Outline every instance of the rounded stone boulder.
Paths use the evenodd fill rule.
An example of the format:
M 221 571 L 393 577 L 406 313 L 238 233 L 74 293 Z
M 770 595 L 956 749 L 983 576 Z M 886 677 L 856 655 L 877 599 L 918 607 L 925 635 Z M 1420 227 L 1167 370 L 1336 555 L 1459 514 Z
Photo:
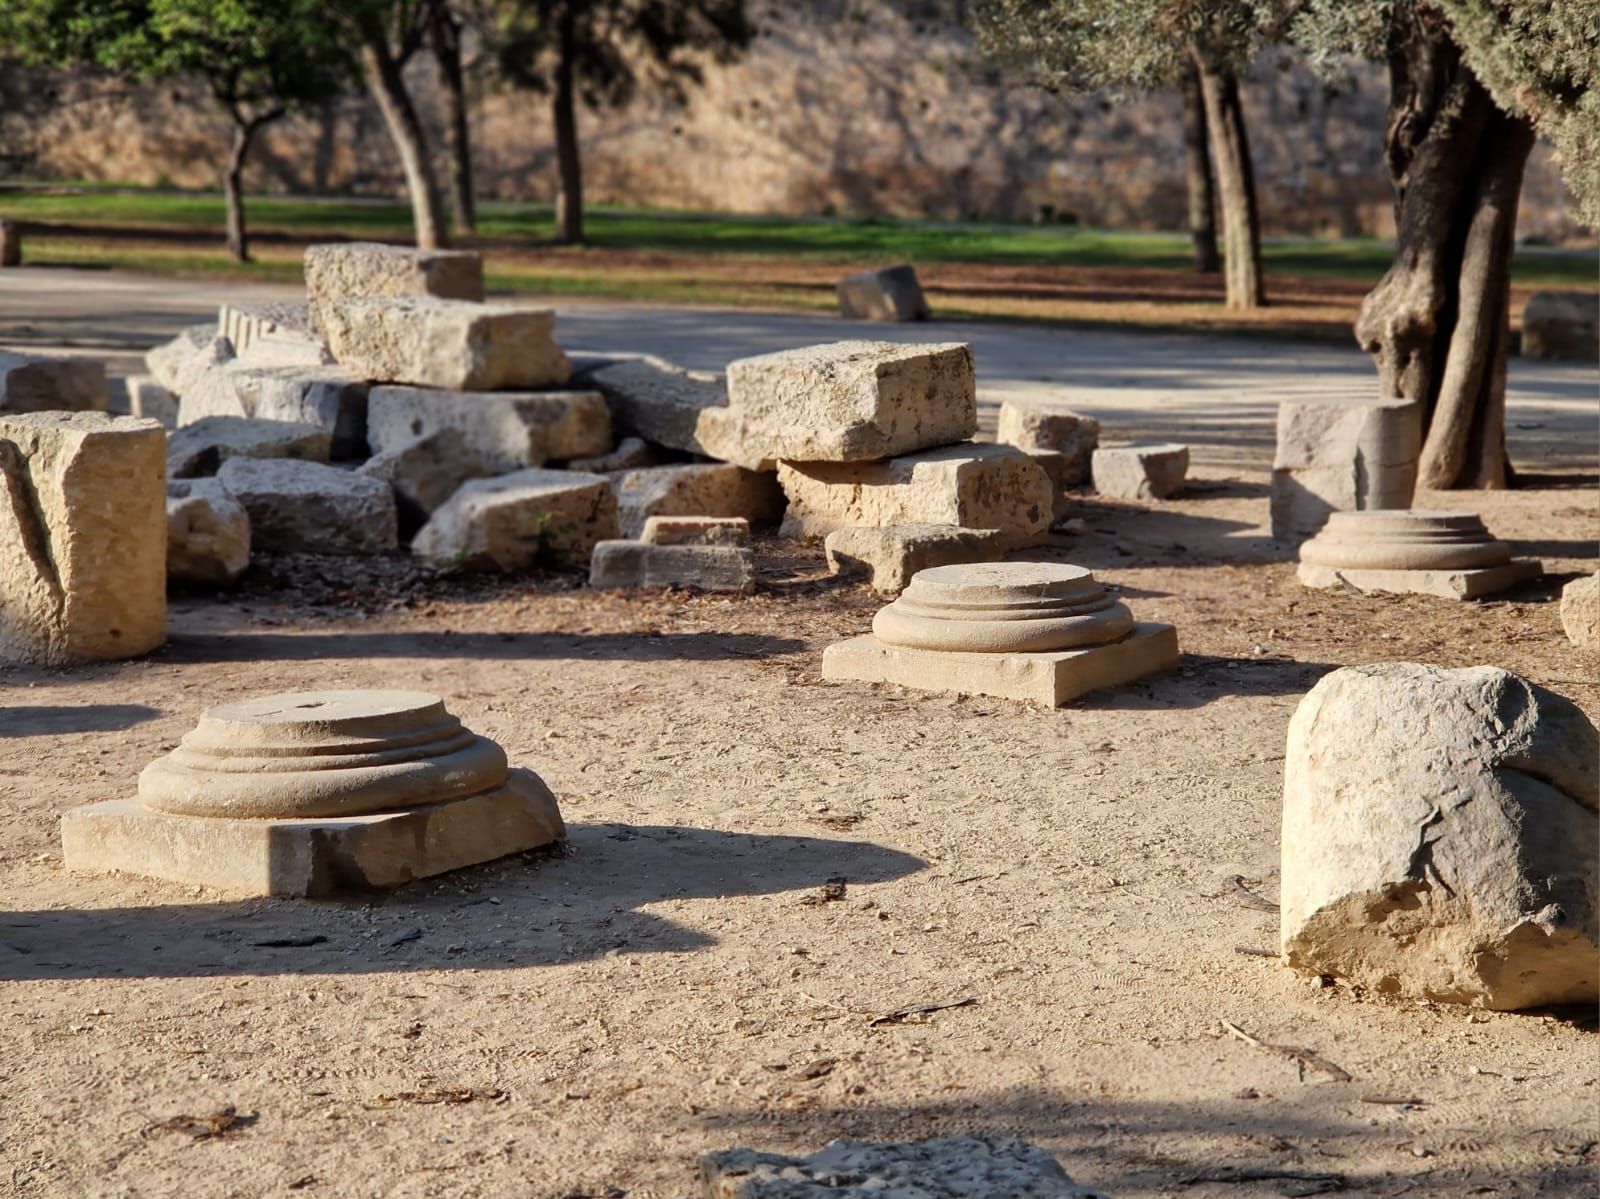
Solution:
M 1477 514 L 1406 510 L 1370 510 L 1331 513 L 1322 531 L 1300 548 L 1300 561 L 1307 565 L 1346 569 L 1395 570 L 1445 570 L 1478 569 L 1504 565 L 1512 560 L 1512 546 L 1491 536 Z
M 875 615 L 872 633 L 886 645 L 928 650 L 993 653 L 1044 652 L 1081 648 L 1113 642 L 1132 632 L 1134 624 L 1129 608 L 1112 598 L 1087 568 L 1049 563 L 998 562 L 941 566 L 918 572 L 900 597 Z
M 223 705 L 207 711 L 174 751 L 146 767 L 139 779 L 139 799 L 150 809 L 184 815 L 238 818 L 298 818 L 355 816 L 447 802 L 487 792 L 504 784 L 508 771 L 507 757 L 497 744 L 466 729 L 438 697 L 422 692 L 378 690 L 339 690 L 280 694 Z

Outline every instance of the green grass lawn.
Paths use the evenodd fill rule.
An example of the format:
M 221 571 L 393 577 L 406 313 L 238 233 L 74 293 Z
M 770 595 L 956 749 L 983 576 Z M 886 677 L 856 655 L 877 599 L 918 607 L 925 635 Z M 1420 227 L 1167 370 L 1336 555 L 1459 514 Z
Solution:
M 713 214 L 593 210 L 586 223 L 591 243 L 601 249 L 674 252 L 689 255 L 762 257 L 843 262 L 953 262 L 1187 270 L 1189 263 L 1188 239 L 1182 234 L 1108 231 L 1056 226 L 970 224 L 872 219 L 730 217 Z M 74 188 L 60 192 L 0 191 L 0 215 L 32 222 L 222 236 L 224 213 L 220 196 L 119 189 Z M 248 201 L 249 222 L 255 234 L 301 239 L 332 235 L 405 239 L 411 230 L 409 208 L 395 202 L 263 197 Z M 1375 239 L 1273 240 L 1263 248 L 1268 269 L 1290 275 L 1376 281 L 1390 262 L 1392 247 Z M 1515 281 L 1532 286 L 1595 286 L 1595 254 L 1521 251 L 1512 267 Z M 536 244 L 550 239 L 553 222 L 547 205 L 487 203 L 479 218 L 483 238 Z M 196 244 L 188 269 L 209 270 L 232 266 L 219 254 Z M 108 248 L 101 260 L 137 266 L 137 254 Z M 174 269 L 170 255 L 162 260 L 164 269 Z

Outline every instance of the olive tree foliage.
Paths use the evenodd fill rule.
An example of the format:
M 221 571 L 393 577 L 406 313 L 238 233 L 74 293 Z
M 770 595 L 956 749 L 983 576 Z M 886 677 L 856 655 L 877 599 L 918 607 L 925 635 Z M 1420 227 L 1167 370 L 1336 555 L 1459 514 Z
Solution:
M 970 13 L 980 45 L 988 57 L 1017 76 L 1053 90 L 1134 92 L 1180 86 L 1190 71 L 1197 73 L 1208 137 L 1216 165 L 1216 186 L 1222 212 L 1227 303 L 1230 308 L 1255 308 L 1266 301 L 1260 262 L 1259 218 L 1248 139 L 1237 81 L 1259 50 L 1281 38 L 1293 13 L 1291 0 L 974 0 Z
M 130 80 L 198 79 L 234 125 L 222 173 L 227 209 L 228 246 L 237 260 L 249 259 L 241 176 L 258 130 L 297 108 L 322 101 L 338 92 L 350 68 L 333 25 L 326 19 L 323 0 L 10 0 L 0 7 L 0 43 L 26 62 L 65 68 L 87 66 Z

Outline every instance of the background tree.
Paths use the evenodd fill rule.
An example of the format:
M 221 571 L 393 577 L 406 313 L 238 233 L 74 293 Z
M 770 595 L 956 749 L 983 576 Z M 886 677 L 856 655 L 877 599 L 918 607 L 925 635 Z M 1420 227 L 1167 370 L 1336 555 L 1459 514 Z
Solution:
M 1266 302 L 1260 259 L 1259 213 L 1248 138 L 1237 79 L 1260 48 L 1281 38 L 1290 14 L 1290 3 L 1277 0 L 973 0 L 972 15 L 981 44 L 992 57 L 1048 87 L 1074 91 L 1145 90 L 1181 85 L 1191 70 L 1196 78 L 1215 171 L 1214 179 L 1223 225 L 1226 304 L 1231 309 L 1252 309 Z
M 686 85 L 700 83 L 705 58 L 727 61 L 744 48 L 754 34 L 742 0 L 500 0 L 494 34 L 502 73 L 512 85 L 549 96 L 559 179 L 556 203 L 556 236 L 561 243 L 574 244 L 583 241 L 583 184 L 576 118 L 579 100 L 591 108 L 620 107 L 630 102 L 641 84 L 648 83 L 669 100 L 680 103 L 686 98 Z
M 1600 4 L 1593 0 L 1439 0 L 1311 0 L 1295 31 L 1324 68 L 1351 52 L 1387 60 L 1391 86 L 1385 157 L 1396 193 L 1396 260 L 1363 304 L 1355 328 L 1358 342 L 1375 358 L 1383 393 L 1422 404 L 1426 430 L 1419 482 L 1432 488 L 1508 486 L 1510 471 L 1505 445 L 1505 385 L 1510 342 L 1510 266 L 1524 168 L 1538 128 L 1550 131 L 1587 220 L 1600 218 L 1600 99 L 1593 84 L 1600 69 Z
M 467 71 L 464 47 L 470 21 L 482 17 L 475 7 L 469 10 L 466 0 L 434 0 L 427 15 L 427 43 L 437 65 L 441 92 L 444 100 L 447 144 L 449 153 L 452 230 L 458 236 L 470 236 L 476 232 L 476 201 L 473 175 Z
M 28 61 L 59 66 L 89 65 L 132 80 L 159 80 L 192 77 L 201 82 L 233 125 L 230 147 L 221 173 L 227 209 L 227 245 L 235 260 L 249 260 L 242 179 L 249 152 L 260 129 L 300 106 L 320 102 L 338 92 L 349 68 L 319 0 L 19 0 L 0 11 L 0 39 Z
M 1191 236 L 1194 270 L 1202 274 L 1219 273 L 1221 265 L 1216 229 L 1216 206 L 1214 177 L 1211 165 L 1208 125 L 1198 72 L 1191 61 L 1182 74 L 1182 92 L 1188 210 L 1188 226 Z

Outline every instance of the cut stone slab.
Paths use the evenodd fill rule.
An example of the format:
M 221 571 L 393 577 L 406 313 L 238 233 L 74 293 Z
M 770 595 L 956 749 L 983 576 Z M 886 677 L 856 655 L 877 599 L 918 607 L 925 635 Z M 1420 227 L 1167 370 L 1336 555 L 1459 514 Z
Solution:
M 238 354 L 243 356 L 251 352 L 254 344 L 260 338 L 281 335 L 297 336 L 312 345 L 318 344 L 311 336 L 310 310 L 308 304 L 280 303 L 240 304 L 223 303 L 218 310 L 217 333 L 229 339 Z
M 852 463 L 882 459 L 967 440 L 977 429 L 973 358 L 970 346 L 959 343 L 901 345 L 887 342 L 849 341 L 812 346 L 734 361 L 728 367 L 728 408 L 704 410 L 698 432 L 712 456 L 754 468 L 773 461 Z
M 1498 667 L 1444 669 L 1410 662 L 1343 668 L 1323 678 L 1301 702 L 1290 723 L 1285 765 L 1281 877 L 1281 947 L 1289 965 L 1301 971 L 1344 978 L 1380 993 L 1508 1010 L 1600 1000 L 1600 735 L 1577 706 Z
M 784 512 L 785 500 L 774 473 L 752 471 L 730 464 L 716 463 L 656 467 L 626 472 L 615 478 L 619 520 L 624 536 L 637 538 L 651 516 L 691 516 L 740 517 L 755 525 L 776 524 Z
M 538 776 L 527 770 L 510 770 L 500 746 L 463 728 L 437 697 L 410 691 L 332 691 L 269 696 L 212 709 L 173 752 L 144 769 L 136 798 L 86 805 L 65 813 L 61 827 L 65 863 L 74 870 L 118 870 L 256 895 L 310 896 L 388 887 L 559 841 L 566 835 L 555 800 Z
M 467 481 L 491 476 L 493 471 L 457 428 L 441 428 L 374 456 L 359 468 L 358 473 L 386 482 L 394 489 L 403 525 L 415 531 Z
M 166 547 L 164 431 L 155 421 L 90 412 L 0 415 L 0 661 L 58 665 L 134 657 L 158 647 L 166 637 Z
M 931 313 L 914 268 L 907 263 L 850 275 L 840 280 L 837 290 L 841 315 L 846 318 L 890 322 L 913 322 L 931 320 Z
M 796 539 L 819 538 L 840 528 L 905 524 L 940 524 L 1002 531 L 1024 540 L 1047 532 L 1053 513 L 1053 489 L 1049 477 L 1026 453 L 1008 446 L 968 443 L 877 462 L 844 464 L 781 462 L 777 479 L 789 502 L 780 533 Z
M 256 420 L 234 416 L 214 416 L 183 426 L 174 432 L 167 441 L 167 470 L 170 478 L 181 479 L 215 475 L 225 462 L 233 458 L 278 458 L 327 463 L 330 455 L 331 439 L 328 431 L 314 424 L 282 421 Z
M 482 256 L 470 251 L 426 251 L 377 243 L 358 242 L 312 245 L 305 251 L 304 266 L 311 332 L 326 336 L 326 316 L 329 309 L 341 301 L 367 297 L 419 295 L 466 301 L 483 301 L 485 294 Z
M 163 386 L 150 375 L 130 376 L 126 381 L 131 416 L 155 420 L 170 432 L 177 427 L 179 405 L 177 396 Z
M 386 386 L 372 389 L 367 407 L 367 437 L 373 452 L 381 454 L 443 429 L 457 429 L 492 472 L 508 472 L 605 452 L 612 447 L 611 417 L 602 395 L 592 391 L 523 392 L 477 392 Z
M 712 451 L 705 438 L 718 439 L 704 423 L 705 413 L 727 406 L 727 389 L 723 375 L 685 370 L 659 358 L 644 356 L 605 362 L 584 372 L 584 383 L 599 389 L 610 409 L 616 430 L 671 449 L 711 457 L 723 457 Z
M 1016 546 L 1016 538 L 998 530 L 966 529 L 951 525 L 923 524 L 836 529 L 824 539 L 830 572 L 845 578 L 869 577 L 873 590 L 882 593 L 897 593 L 905 588 L 916 573 L 929 568 L 953 564 L 997 561 Z
M 605 477 L 555 470 L 530 469 L 466 483 L 435 512 L 413 541 L 412 552 L 431 565 L 476 570 L 514 571 L 540 565 L 571 569 L 587 567 L 596 543 L 619 537 L 615 491 Z
M 254 550 L 275 553 L 312 553 L 342 555 L 382 554 L 395 550 L 398 540 L 396 503 L 392 489 L 382 481 L 315 462 L 284 458 L 264 459 L 233 457 L 223 463 L 217 477 L 249 514 Z
M 1592 575 L 1574 580 L 1563 587 L 1560 604 L 1560 615 L 1564 632 L 1572 643 L 1591 652 L 1600 652 L 1600 571 Z
M 604 474 L 661 465 L 661 457 L 643 438 L 628 436 L 618 442 L 614 450 L 603 455 L 570 459 L 565 464 L 567 469 L 594 474 Z
M 1036 457 L 1047 452 L 1060 455 L 1053 476 L 1061 487 L 1079 487 L 1090 482 L 1092 457 L 1099 443 L 1100 427 L 1098 420 L 1071 412 L 1012 401 L 1003 401 L 999 407 L 996 441 L 1025 451 Z
M 226 586 L 235 582 L 249 566 L 251 541 L 249 518 L 243 506 L 215 479 L 190 479 L 167 483 L 167 575 L 173 581 L 208 586 Z
M 176 394 L 181 392 L 181 384 L 190 362 L 214 342 L 217 336 L 217 324 L 203 323 L 187 327 L 172 339 L 153 348 L 146 353 L 145 362 L 148 372 L 159 384 Z
M 1538 576 L 1542 567 L 1534 560 L 1513 560 L 1511 546 L 1492 537 L 1475 514 L 1406 510 L 1331 513 L 1321 533 L 1301 546 L 1298 578 L 1307 586 L 1325 588 L 1344 586 L 1360 591 L 1429 594 L 1457 600 L 1476 599 Z
M 1049 1152 L 1024 1142 L 991 1137 L 961 1136 L 938 1140 L 900 1143 L 837 1141 L 809 1156 L 798 1158 L 738 1148 L 704 1155 L 698 1164 L 702 1199 L 1109 1199 L 1104 1193 L 1076 1184 Z
M 1133 500 L 1166 499 L 1183 489 L 1189 464 L 1189 448 L 1185 444 L 1163 444 L 1100 448 L 1093 452 L 1091 465 L 1094 487 L 1097 492 L 1110 498 Z
M 714 592 L 748 593 L 754 589 L 755 569 L 753 552 L 745 547 L 730 545 L 680 544 L 663 545 L 630 540 L 607 540 L 596 544 L 591 559 L 589 584 L 597 589 L 653 589 L 678 588 Z
M 343 300 L 323 312 L 326 335 L 337 362 L 356 374 L 373 381 L 463 391 L 553 388 L 568 382 L 569 362 L 552 337 L 554 314 L 550 309 L 512 305 L 493 305 L 421 296 L 404 296 Z
M 1540 292 L 1532 296 L 1525 307 L 1522 319 L 1521 351 L 1522 357 L 1579 361 L 1594 365 L 1600 358 L 1600 300 L 1593 292 Z
M 660 546 L 748 546 L 750 537 L 749 521 L 741 518 L 705 517 L 701 516 L 651 516 L 645 522 L 639 540 L 646 544 Z
M 1319 531 L 1331 512 L 1380 509 L 1406 509 L 1412 504 L 1422 444 L 1421 406 L 1405 400 L 1332 401 L 1320 399 L 1281 402 L 1277 416 L 1276 450 L 1270 488 L 1271 533 L 1276 541 L 1299 542 Z
M 110 406 L 105 364 L 96 359 L 21 354 L 0 350 L 0 414 L 57 411 L 105 411 Z

